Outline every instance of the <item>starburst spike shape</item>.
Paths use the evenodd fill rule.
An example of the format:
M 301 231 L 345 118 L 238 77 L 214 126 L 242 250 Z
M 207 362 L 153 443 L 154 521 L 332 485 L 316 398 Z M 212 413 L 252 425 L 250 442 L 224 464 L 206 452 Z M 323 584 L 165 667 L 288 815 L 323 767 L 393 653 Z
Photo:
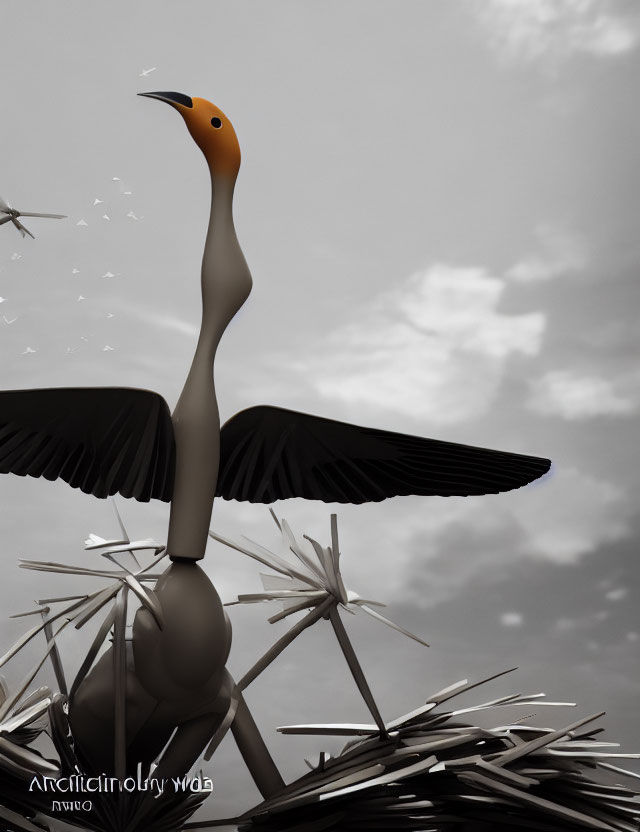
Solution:
M 118 596 L 131 590 L 154 617 L 159 627 L 163 629 L 163 614 L 154 593 L 143 586 L 143 582 L 154 582 L 160 576 L 153 569 L 166 555 L 165 547 L 151 539 L 130 541 L 122 523 L 121 530 L 125 539 L 108 540 L 91 533 L 85 541 L 85 549 L 93 551 L 97 550 L 117 566 L 116 570 L 99 569 L 52 562 L 21 560 L 20 567 L 31 570 L 71 575 L 95 577 L 109 579 L 110 585 L 86 595 L 44 600 L 39 602 L 39 609 L 16 615 L 46 614 L 42 622 L 22 636 L 0 659 L 0 668 L 4 665 L 40 632 L 45 631 L 48 644 L 47 655 L 53 651 L 55 670 L 57 649 L 54 637 L 74 620 L 76 628 L 80 628 L 108 603 L 114 601 Z M 122 566 L 112 559 L 115 554 L 129 552 L 136 562 L 137 569 L 132 571 Z M 154 559 L 146 566 L 140 566 L 133 551 L 153 551 Z M 49 609 L 44 606 L 47 602 L 72 600 L 71 604 L 49 616 Z M 61 618 L 65 620 L 54 635 L 50 625 Z
M 236 600 L 228 603 L 237 604 L 276 601 L 282 605 L 282 611 L 268 620 L 273 623 L 295 613 L 311 609 L 253 665 L 238 683 L 239 690 L 243 690 L 260 675 L 295 638 L 322 618 L 328 619 L 353 678 L 364 701 L 375 722 L 374 730 L 382 737 L 387 736 L 387 729 L 352 644 L 339 614 L 340 607 L 353 614 L 361 608 L 371 616 L 423 645 L 429 646 L 424 640 L 395 624 L 371 609 L 370 604 L 384 606 L 381 602 L 365 600 L 345 587 L 340 568 L 337 516 L 331 515 L 331 546 L 325 547 L 306 534 L 298 539 L 285 519 L 280 520 L 271 512 L 279 532 L 281 554 L 277 554 L 264 546 L 245 537 L 242 542 L 231 541 L 210 530 L 210 537 L 246 555 L 271 568 L 277 575 L 261 574 L 264 592 L 239 595 Z M 288 557 L 292 552 L 299 561 L 294 565 Z
M 280 520 L 271 512 L 280 534 L 279 553 L 275 553 L 264 546 L 246 538 L 239 542 L 235 542 L 210 531 L 211 538 L 252 558 L 275 571 L 278 575 L 260 574 L 264 592 L 239 595 L 231 604 L 255 603 L 271 601 L 281 602 L 283 612 L 269 620 L 279 620 L 309 607 L 315 607 L 330 597 L 335 605 L 351 613 L 361 611 L 378 621 L 425 646 L 429 646 L 423 639 L 403 628 L 374 610 L 372 606 L 385 607 L 383 602 L 362 598 L 358 593 L 346 588 L 341 574 L 337 518 L 335 514 L 331 516 L 331 546 L 324 547 L 309 536 L 296 537 L 290 526 L 284 518 Z M 294 564 L 287 556 L 293 554 L 298 562 Z
M 20 233 L 23 238 L 27 235 L 35 239 L 34 235 L 19 221 L 18 217 L 33 217 L 42 218 L 61 219 L 66 218 L 66 215 L 53 214 L 49 213 L 31 212 L 20 211 L 10 206 L 5 200 L 0 197 L 0 225 L 11 222 Z

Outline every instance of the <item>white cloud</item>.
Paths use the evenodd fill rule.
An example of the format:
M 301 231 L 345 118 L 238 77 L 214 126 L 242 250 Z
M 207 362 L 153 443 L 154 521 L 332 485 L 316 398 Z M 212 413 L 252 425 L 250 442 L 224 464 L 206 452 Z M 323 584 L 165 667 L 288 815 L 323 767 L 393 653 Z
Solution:
M 586 246 L 583 240 L 556 227 L 542 224 L 536 230 L 536 236 L 541 252 L 527 256 L 512 266 L 506 273 L 506 277 L 514 281 L 524 283 L 549 280 L 563 275 L 583 269 L 587 262 Z
M 538 62 L 553 65 L 576 54 L 585 54 L 597 57 L 613 57 L 624 54 L 635 48 L 639 39 L 638 19 L 620 4 L 607 0 L 478 0 L 477 14 L 486 31 L 489 41 L 499 56 L 507 61 Z
M 630 533 L 630 517 L 634 513 L 621 488 L 572 468 L 554 468 L 552 476 L 543 484 L 525 489 L 523 494 L 513 492 L 502 496 L 502 503 L 514 502 L 511 508 L 514 519 L 523 533 L 520 551 L 523 555 L 562 564 L 576 563 L 583 557 L 597 550 L 601 545 L 616 542 Z
M 610 613 L 604 610 L 593 613 L 589 613 L 576 617 L 559 617 L 554 623 L 553 628 L 556 633 L 575 633 L 580 630 L 583 631 L 592 630 L 601 624 L 610 617 Z
M 487 411 L 500 384 L 507 359 L 514 354 L 533 356 L 539 352 L 546 319 L 541 312 L 510 316 L 497 310 L 507 284 L 504 280 L 491 276 L 482 268 L 452 266 L 439 264 L 413 276 L 397 289 L 381 295 L 365 309 L 357 322 L 335 331 L 327 338 L 328 351 L 318 360 L 296 367 L 304 372 L 321 395 L 353 405 L 385 409 L 440 423 L 459 422 L 475 418 Z
M 567 420 L 581 420 L 601 416 L 613 416 L 628 415 L 638 408 L 638 380 L 634 377 L 623 377 L 608 379 L 593 375 L 582 374 L 569 370 L 555 370 L 547 373 L 531 384 L 528 406 L 533 410 L 544 415 L 558 416 Z
M 619 601 L 623 599 L 627 596 L 628 592 L 626 588 L 622 587 L 618 587 L 607 592 L 605 598 L 609 601 L 615 602 Z

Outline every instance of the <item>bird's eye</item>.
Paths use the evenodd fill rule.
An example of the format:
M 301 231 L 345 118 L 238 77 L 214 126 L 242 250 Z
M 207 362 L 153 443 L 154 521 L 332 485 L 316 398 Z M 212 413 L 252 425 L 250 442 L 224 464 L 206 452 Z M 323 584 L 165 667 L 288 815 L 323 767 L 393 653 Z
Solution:
M 211 119 L 211 123 L 214 128 L 219 128 L 222 126 L 222 122 L 220 118 L 218 117 L 214 117 Z

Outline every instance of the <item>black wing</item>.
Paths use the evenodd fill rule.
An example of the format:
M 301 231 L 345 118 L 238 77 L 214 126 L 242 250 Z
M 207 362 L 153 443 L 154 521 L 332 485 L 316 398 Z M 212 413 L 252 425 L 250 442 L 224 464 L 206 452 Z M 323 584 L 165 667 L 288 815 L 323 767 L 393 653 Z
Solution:
M 221 431 L 221 456 L 217 495 L 229 499 L 265 503 L 295 497 L 333 502 L 360 504 L 400 495 L 477 495 L 502 492 L 521 487 L 549 471 L 551 461 L 541 458 L 469 446 L 357 426 L 271 406 L 259 406 L 242 411 L 226 422 Z
M 103 499 L 116 493 L 142 501 L 154 498 L 170 502 L 173 484 L 175 457 L 173 430 L 168 406 L 162 397 L 150 391 L 127 388 L 54 388 L 0 392 L 0 473 L 12 473 L 21 476 L 45 477 L 50 480 L 61 478 L 73 487 Z

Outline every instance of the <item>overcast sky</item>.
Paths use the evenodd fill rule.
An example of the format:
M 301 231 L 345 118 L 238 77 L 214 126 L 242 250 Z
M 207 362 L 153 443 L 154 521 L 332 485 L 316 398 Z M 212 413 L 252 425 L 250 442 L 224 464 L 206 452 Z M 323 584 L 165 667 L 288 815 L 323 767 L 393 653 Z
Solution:
M 443 685 L 518 665 L 518 673 L 487 691 L 486 699 L 517 690 L 577 701 L 580 715 L 606 709 L 607 737 L 639 749 L 638 513 L 639 305 L 640 114 L 638 107 L 640 8 L 631 0 L 404 0 L 402 4 L 377 0 L 129 2 L 3 0 L 0 194 L 19 210 L 68 213 L 69 219 L 24 221 L 37 237 L 23 240 L 10 224 L 0 228 L 0 384 L 3 389 L 79 385 L 139 386 L 159 391 L 173 407 L 183 384 L 199 326 L 199 271 L 208 213 L 209 185 L 203 160 L 172 108 L 134 96 L 137 91 L 173 90 L 210 99 L 224 110 L 236 126 L 244 157 L 235 197 L 236 229 L 254 277 L 254 291 L 223 339 L 216 370 L 222 418 L 255 403 L 275 404 L 367 425 L 553 458 L 554 472 L 539 483 L 505 495 L 468 498 L 399 498 L 372 506 L 338 507 L 346 585 L 389 606 L 388 615 L 432 643 L 428 651 L 367 619 L 346 622 L 386 719 L 412 709 Z M 86 563 L 86 534 L 117 535 L 112 508 L 61 483 L 5 477 L 0 478 L 0 538 L 5 565 L 0 594 L 5 615 L 21 611 L 54 585 L 68 595 L 85 584 L 17 570 L 18 556 Z M 286 777 L 303 773 L 302 758 L 337 745 L 275 735 L 275 726 L 295 722 L 368 720 L 331 634 L 322 624 L 298 641 L 249 691 L 248 700 Z M 275 609 L 234 607 L 231 670 L 239 676 L 288 626 L 265 624 Z M 258 800 L 230 739 L 211 764 L 217 798 L 207 817 L 237 812 Z M 204 564 L 224 599 L 260 589 L 257 567 L 212 542 Z M 213 511 L 218 532 L 276 544 L 275 529 L 265 508 L 220 502 Z M 328 544 L 330 505 L 292 501 L 274 506 L 294 527 Z M 119 502 L 132 536 L 165 539 L 168 507 Z M 70 668 L 78 662 L 82 637 L 62 644 Z M 21 620 L 3 626 L 2 643 L 8 645 L 25 627 Z M 543 724 L 572 722 L 572 712 L 536 717 Z

